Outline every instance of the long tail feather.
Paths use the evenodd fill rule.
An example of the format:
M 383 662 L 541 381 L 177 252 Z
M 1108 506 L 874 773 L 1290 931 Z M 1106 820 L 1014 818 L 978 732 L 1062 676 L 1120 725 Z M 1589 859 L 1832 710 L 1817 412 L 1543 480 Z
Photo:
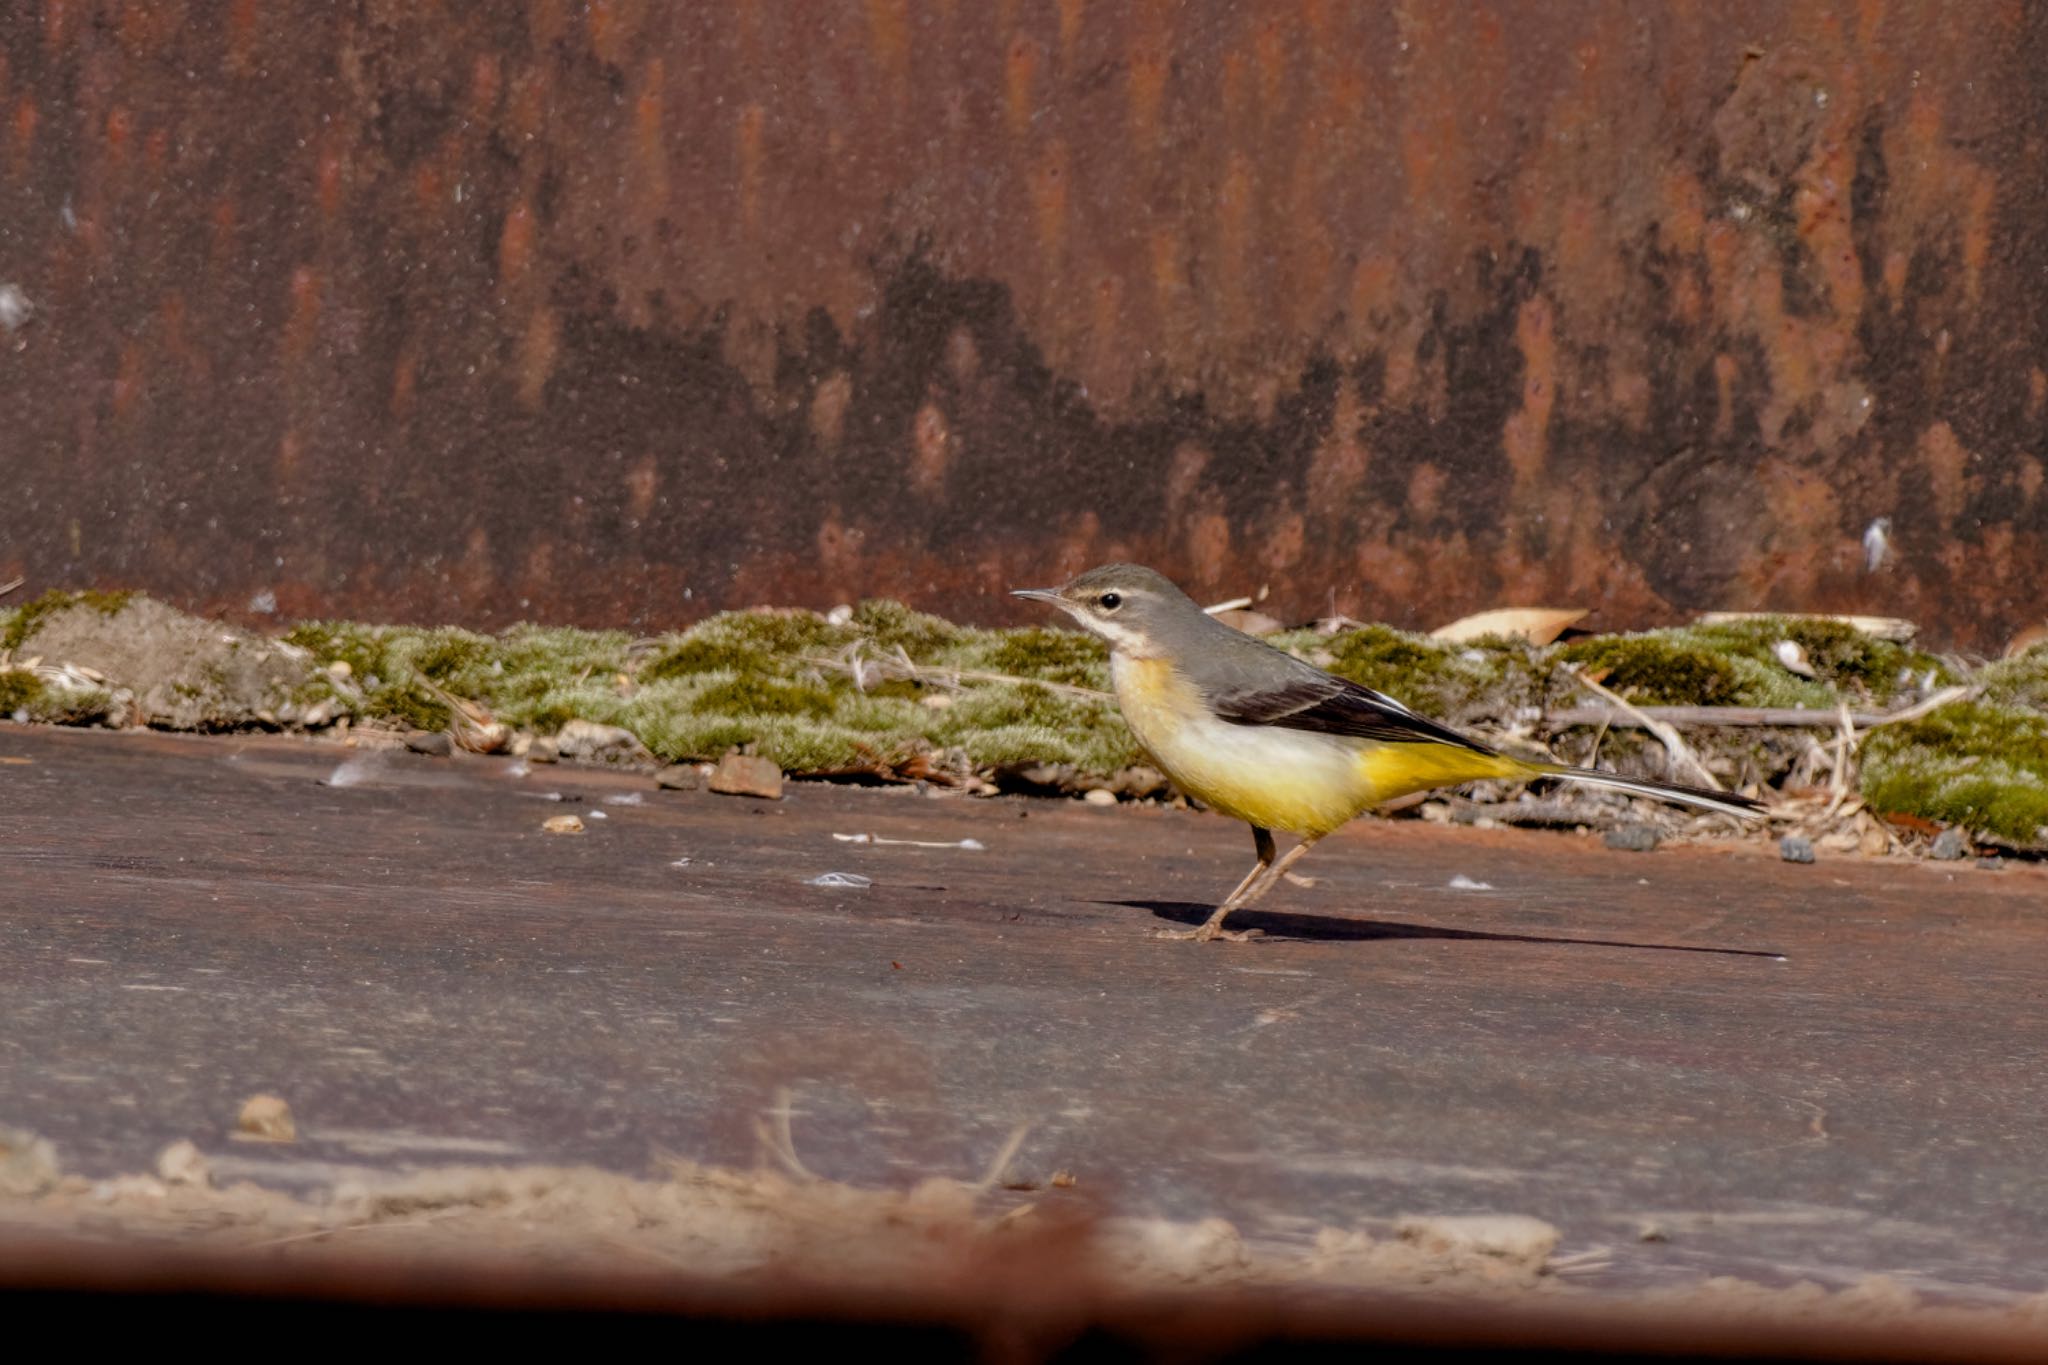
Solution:
M 1540 770 L 1543 774 L 1560 780 L 1630 793 L 1709 810 L 1745 819 L 1764 819 L 1768 813 L 1761 803 L 1736 793 L 1712 791 L 1562 765 L 1545 765 Z

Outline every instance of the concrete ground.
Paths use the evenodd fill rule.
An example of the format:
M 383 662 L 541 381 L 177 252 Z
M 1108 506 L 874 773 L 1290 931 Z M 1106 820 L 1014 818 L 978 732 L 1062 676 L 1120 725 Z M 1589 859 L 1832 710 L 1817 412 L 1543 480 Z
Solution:
M 759 1156 L 758 1120 L 788 1091 L 795 1152 L 817 1174 L 864 1184 L 978 1173 L 1019 1123 L 1031 1127 L 1009 1173 L 1039 1183 L 1062 1169 L 1119 1211 L 1223 1219 L 1264 1240 L 1406 1214 L 1517 1213 L 1556 1223 L 1591 1284 L 1632 1287 L 1721 1275 L 1849 1283 L 1876 1272 L 1958 1299 L 2048 1289 L 2048 870 L 1844 858 L 1787 866 L 1766 843 L 1633 854 L 1568 836 L 1365 821 L 1331 838 L 1247 925 L 1268 935 L 1252 945 L 1166 943 L 1156 930 L 1196 921 L 1250 861 L 1243 828 L 1192 812 L 797 785 L 782 803 L 658 789 L 642 774 L 359 751 L 292 741 L 0 728 L 0 1119 L 52 1138 L 67 1169 L 97 1175 L 147 1169 L 165 1143 L 191 1137 L 224 1175 L 295 1188 L 446 1161 L 582 1162 L 642 1173 L 663 1153 L 746 1166 Z M 259 1090 L 289 1099 L 302 1134 L 291 1147 L 231 1141 L 237 1106 Z M 840 841 L 844 834 L 982 846 L 935 848 Z M 545 835 L 544 819 L 579 813 L 585 834 Z M 864 890 L 810 885 L 831 871 L 872 879 Z

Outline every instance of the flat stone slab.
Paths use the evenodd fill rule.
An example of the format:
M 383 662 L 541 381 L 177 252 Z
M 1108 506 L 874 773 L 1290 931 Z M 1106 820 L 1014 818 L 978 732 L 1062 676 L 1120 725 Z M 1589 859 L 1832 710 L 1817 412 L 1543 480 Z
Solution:
M 1607 1249 L 1578 1282 L 1631 1287 L 1721 1274 L 1845 1283 L 1878 1271 L 1935 1294 L 2035 1293 L 2048 1284 L 2048 878 L 2042 868 L 1835 858 L 1787 865 L 1773 843 L 1619 853 L 1590 838 L 1365 821 L 1330 838 L 1245 926 L 1268 934 L 1252 945 L 1165 943 L 1156 930 L 1197 922 L 1249 864 L 1250 838 L 1230 821 L 1185 811 L 793 785 L 779 804 L 660 789 L 650 774 L 287 741 L 1 727 L 0 1119 L 52 1139 L 65 1169 L 96 1175 L 148 1170 L 167 1143 L 193 1139 L 219 1177 L 295 1187 L 452 1161 L 586 1162 L 637 1174 L 663 1153 L 747 1166 L 759 1155 L 756 1123 L 787 1092 L 795 1151 L 819 1175 L 866 1184 L 978 1173 L 1019 1123 L 1031 1129 L 1010 1170 L 1022 1181 L 1066 1171 L 1121 1212 L 1230 1219 L 1250 1238 L 1422 1215 L 1530 1214 L 1563 1230 L 1560 1256 Z M 235 1141 L 241 1103 L 262 1092 L 288 1102 L 299 1134 L 292 1144 Z M 563 813 L 584 820 L 580 839 L 542 834 Z

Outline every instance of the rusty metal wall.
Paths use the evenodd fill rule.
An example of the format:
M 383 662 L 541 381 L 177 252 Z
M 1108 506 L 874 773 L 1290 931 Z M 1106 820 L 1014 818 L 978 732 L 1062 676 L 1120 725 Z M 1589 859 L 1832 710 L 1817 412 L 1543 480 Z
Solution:
M 1512 600 L 1591 606 L 1616 627 L 1704 607 L 1852 608 L 1917 616 L 1937 637 L 1987 646 L 2048 612 L 2048 8 L 2007 0 L 1956 7 L 1937 0 L 1182 4 L 1164 0 L 530 0 L 487 5 L 408 0 L 282 6 L 246 0 L 13 0 L 0 19 L 0 580 L 140 585 L 192 606 L 501 623 L 522 617 L 658 626 L 756 600 L 820 604 L 880 592 L 983 620 L 1009 616 L 997 592 L 1113 557 L 1142 557 L 1214 595 L 1272 586 L 1282 616 L 1329 609 L 1417 624 Z M 1890 523 L 1884 562 L 1870 569 L 1864 533 Z

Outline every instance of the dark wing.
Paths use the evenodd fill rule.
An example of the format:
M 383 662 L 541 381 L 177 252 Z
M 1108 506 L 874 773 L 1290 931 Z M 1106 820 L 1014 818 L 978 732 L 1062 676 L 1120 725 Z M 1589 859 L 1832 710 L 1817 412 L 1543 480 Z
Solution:
M 1312 676 L 1298 676 L 1276 686 L 1220 692 L 1208 698 L 1216 714 L 1228 722 L 1247 726 L 1260 725 L 1352 736 L 1392 743 L 1442 742 L 1487 755 L 1498 752 L 1415 713 L 1391 697 L 1340 678 L 1318 672 Z

